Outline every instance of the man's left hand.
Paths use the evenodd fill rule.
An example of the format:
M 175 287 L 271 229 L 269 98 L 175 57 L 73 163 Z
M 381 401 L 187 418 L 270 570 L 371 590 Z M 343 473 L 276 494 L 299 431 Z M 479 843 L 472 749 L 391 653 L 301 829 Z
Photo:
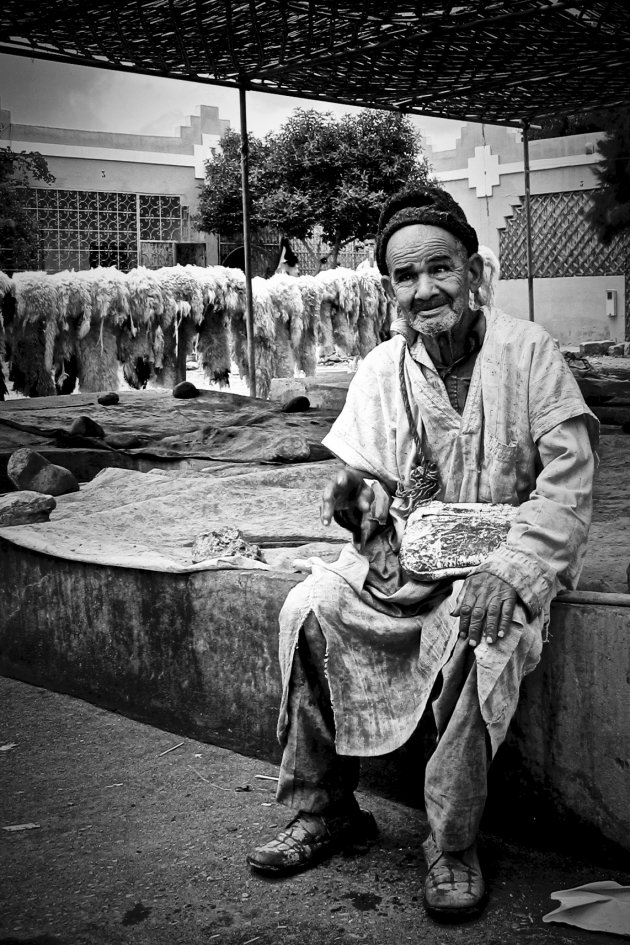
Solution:
M 471 646 L 477 646 L 483 636 L 488 644 L 493 644 L 497 638 L 505 637 L 510 628 L 513 614 L 518 598 L 516 590 L 508 583 L 490 572 L 475 572 L 466 579 L 455 609 L 452 614 L 460 617 L 460 637 L 467 638 Z

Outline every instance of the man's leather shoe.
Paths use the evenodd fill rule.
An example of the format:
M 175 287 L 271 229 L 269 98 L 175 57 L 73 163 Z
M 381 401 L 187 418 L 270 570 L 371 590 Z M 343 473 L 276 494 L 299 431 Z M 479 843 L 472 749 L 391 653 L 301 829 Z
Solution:
M 475 843 L 463 851 L 453 852 L 442 851 L 437 845 L 434 838 L 431 834 L 423 844 L 423 850 L 428 870 L 424 888 L 424 901 L 427 912 L 436 918 L 448 921 L 455 921 L 467 919 L 479 914 L 485 904 L 486 890 L 478 859 Z
M 378 830 L 372 814 L 357 807 L 356 813 L 334 816 L 300 812 L 276 837 L 263 846 L 256 848 L 246 859 L 251 868 L 258 872 L 278 876 L 291 874 L 311 867 L 331 856 L 338 851 L 351 846 L 364 845 L 376 838 Z

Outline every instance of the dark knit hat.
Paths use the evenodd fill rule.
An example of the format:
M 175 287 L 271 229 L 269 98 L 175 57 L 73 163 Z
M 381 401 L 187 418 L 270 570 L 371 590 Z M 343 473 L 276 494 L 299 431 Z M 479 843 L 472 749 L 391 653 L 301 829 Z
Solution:
M 419 224 L 436 226 L 448 231 L 461 241 L 470 256 L 478 251 L 478 240 L 476 232 L 468 223 L 462 208 L 446 191 L 438 187 L 427 186 L 405 188 L 391 197 L 384 206 L 379 219 L 376 248 L 376 259 L 379 269 L 383 275 L 387 275 L 386 252 L 388 241 L 395 231 L 405 226 Z

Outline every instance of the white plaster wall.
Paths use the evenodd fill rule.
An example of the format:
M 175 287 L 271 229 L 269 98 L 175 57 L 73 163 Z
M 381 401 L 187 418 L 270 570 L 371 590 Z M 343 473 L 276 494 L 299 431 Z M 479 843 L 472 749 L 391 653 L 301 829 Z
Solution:
M 562 344 L 577 344 L 582 341 L 611 339 L 617 341 L 624 341 L 625 312 L 624 277 L 618 276 L 554 278 L 534 279 L 534 293 L 535 321 L 543 326 Z M 496 291 L 496 305 L 508 314 L 525 319 L 529 317 L 528 293 L 527 280 L 499 280 Z M 617 318 L 606 316 L 606 291 L 617 290 Z

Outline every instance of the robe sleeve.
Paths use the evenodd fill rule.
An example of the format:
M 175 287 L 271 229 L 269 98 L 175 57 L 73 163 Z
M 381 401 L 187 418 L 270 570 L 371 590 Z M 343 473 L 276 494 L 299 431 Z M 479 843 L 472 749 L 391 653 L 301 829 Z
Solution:
M 589 436 L 587 418 L 583 415 L 561 422 L 540 436 L 536 443 L 543 466 L 529 499 L 520 506 L 516 519 L 509 532 L 506 545 L 492 554 L 478 570 L 491 572 L 513 586 L 534 617 L 547 608 L 551 600 L 560 590 L 575 588 L 582 568 L 592 510 L 592 488 L 595 460 Z
M 529 368 L 529 421 L 533 439 L 536 443 L 547 433 L 564 421 L 583 415 L 594 450 L 597 445 L 599 426 L 597 419 L 586 405 L 576 380 L 567 363 L 550 335 L 545 330 L 537 337 L 533 356 Z
M 399 338 L 399 343 L 389 342 L 374 349 L 362 363 L 350 384 L 344 408 L 322 443 L 344 463 L 365 473 L 368 477 L 378 480 L 390 494 L 394 492 L 399 478 L 396 456 L 397 419 L 396 414 L 396 398 L 398 378 L 395 357 L 404 342 Z

